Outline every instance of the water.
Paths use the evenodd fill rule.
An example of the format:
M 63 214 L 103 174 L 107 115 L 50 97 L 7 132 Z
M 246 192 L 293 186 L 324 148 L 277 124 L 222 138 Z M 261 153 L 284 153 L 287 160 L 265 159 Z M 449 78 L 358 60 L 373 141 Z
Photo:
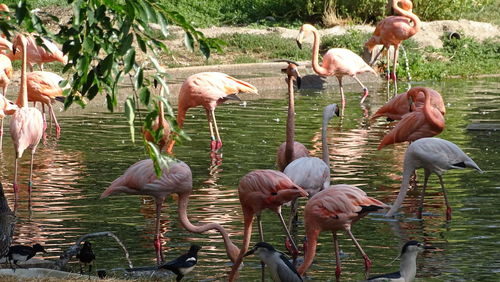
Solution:
M 435 89 L 442 93 L 447 107 L 446 128 L 439 137 L 455 142 L 486 172 L 482 175 L 470 169 L 449 171 L 444 178 L 453 212 L 452 222 L 446 222 L 442 194 L 436 177 L 432 176 L 424 207 L 424 220 L 415 220 L 417 193 L 409 193 L 401 210 L 403 215 L 396 220 L 385 220 L 380 214 L 370 215 L 354 225 L 353 232 L 373 262 L 372 274 L 396 271 L 399 262 L 388 265 L 398 254 L 403 243 L 411 239 L 423 241 L 439 249 L 419 256 L 417 277 L 422 281 L 444 281 L 497 280 L 500 271 L 498 202 L 500 198 L 499 146 L 500 132 L 466 131 L 467 124 L 478 122 L 500 123 L 499 79 L 449 80 L 437 83 L 417 83 Z M 54 259 L 80 236 L 89 232 L 112 231 L 122 240 L 130 252 L 134 266 L 153 265 L 155 260 L 153 244 L 155 205 L 149 197 L 118 195 L 99 201 L 100 193 L 132 164 L 145 157 L 142 145 L 131 143 L 126 122 L 122 115 L 108 113 L 103 110 L 78 110 L 58 114 L 63 136 L 57 141 L 51 138 L 36 152 L 32 210 L 28 208 L 27 182 L 29 163 L 28 151 L 20 163 L 21 194 L 17 209 L 18 220 L 14 239 L 17 244 L 41 243 L 48 250 L 47 259 Z M 275 154 L 278 146 L 284 139 L 287 101 L 284 90 L 262 92 L 258 98 L 247 102 L 246 108 L 235 102 L 220 106 L 216 112 L 224 145 L 221 164 L 212 163 L 209 154 L 209 134 L 204 112 L 201 108 L 189 110 L 185 128 L 193 140 L 175 148 L 176 156 L 191 166 L 194 179 L 194 191 L 190 198 L 189 217 L 193 223 L 219 222 L 229 230 L 237 245 L 241 245 L 243 220 L 237 193 L 238 179 L 253 169 L 275 168 Z M 391 145 L 377 152 L 378 142 L 390 126 L 382 119 L 370 125 L 365 113 L 371 114 L 387 99 L 383 86 L 380 93 L 373 92 L 366 104 L 372 107 L 361 108 L 358 103 L 358 92 L 347 91 L 347 108 L 344 118 L 333 118 L 328 133 L 332 166 L 332 183 L 344 183 L 358 186 L 371 196 L 391 204 L 399 192 L 405 144 Z M 163 208 L 162 227 L 166 259 L 172 259 L 187 250 L 192 242 L 203 245 L 198 266 L 188 277 L 194 280 L 223 280 L 230 267 L 221 236 L 214 232 L 206 234 L 192 234 L 184 230 L 178 223 L 175 198 L 168 198 Z M 320 132 L 323 105 L 340 101 L 336 82 L 333 89 L 298 91 L 296 105 L 296 139 L 308 147 L 315 156 L 321 156 Z M 333 280 L 335 270 L 331 234 L 326 232 L 320 236 L 317 258 L 308 273 L 309 278 L 320 281 Z M 97 258 L 96 269 L 108 269 L 127 265 L 120 247 L 110 238 L 92 239 Z M 363 278 L 363 261 L 348 237 L 340 233 L 341 248 L 346 255 L 343 261 L 343 280 L 358 281 Z M 13 178 L 13 151 L 9 135 L 4 138 L 4 149 L 1 155 L 0 176 L 11 205 L 14 198 L 11 182 Z M 284 238 L 277 216 L 270 212 L 263 212 L 265 239 L 283 251 Z M 243 282 L 260 279 L 259 263 L 255 257 L 247 257 L 240 277 Z M 303 237 L 303 225 L 300 225 L 299 237 Z M 73 270 L 78 271 L 78 264 L 72 263 Z M 252 243 L 258 242 L 255 232 Z

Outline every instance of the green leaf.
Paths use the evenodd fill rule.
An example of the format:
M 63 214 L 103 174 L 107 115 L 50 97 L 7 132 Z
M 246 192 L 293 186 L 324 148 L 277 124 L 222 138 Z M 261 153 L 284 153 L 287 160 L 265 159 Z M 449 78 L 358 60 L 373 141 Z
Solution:
M 122 40 L 122 43 L 118 52 L 120 56 L 121 55 L 124 55 L 130 48 L 132 44 L 133 40 L 133 35 L 132 33 L 128 33 Z
M 21 25 L 24 20 L 26 16 L 29 12 L 26 6 L 26 2 L 24 1 L 19 1 L 15 11 L 15 16 L 19 25 Z
M 96 96 L 99 91 L 99 86 L 96 84 L 94 84 L 88 91 L 87 95 L 86 95 L 89 100 L 91 100 Z M 109 100 L 108 102 L 108 109 L 109 107 Z
M 124 57 L 124 67 L 123 72 L 125 73 L 129 73 L 129 72 L 133 67 L 135 63 L 135 49 L 132 48 L 128 50 Z
M 106 95 L 107 108 L 110 112 L 114 112 L 114 107 L 116 104 L 116 97 L 113 96 L 115 95 L 110 95 L 109 93 L 107 94 Z
M 172 163 L 180 162 L 178 160 L 172 157 L 162 154 L 157 146 L 151 142 L 149 142 L 145 141 L 145 147 L 147 148 L 149 155 L 153 162 L 155 171 L 157 178 L 160 178 L 162 175 L 163 169 L 168 169 Z
M 144 76 L 143 70 L 140 66 L 137 70 L 135 77 L 134 82 L 135 89 L 139 89 L 143 86 L 143 82 Z
M 166 37 L 169 35 L 168 26 L 168 22 L 167 20 L 161 11 L 158 11 L 158 22 L 160 26 L 163 36 Z
M 131 135 L 132 142 L 135 143 L 135 129 L 134 125 L 135 115 L 135 106 L 133 100 L 134 99 L 130 97 L 126 99 L 125 104 L 125 115 L 128 122 Z
M 203 40 L 199 41 L 200 45 L 200 49 L 203 54 L 207 60 L 208 58 L 209 60 L 211 50 L 210 49 L 209 45 Z
M 142 87 L 139 93 L 140 100 L 143 105 L 148 106 L 150 101 L 150 97 L 151 95 L 150 90 L 146 87 Z
M 105 57 L 105 59 L 100 62 L 97 67 L 97 74 L 100 76 L 104 76 L 105 74 L 106 73 L 111 70 L 112 67 L 114 62 L 113 59 L 113 54 L 109 54 L 109 55 Z
M 192 53 L 194 50 L 194 40 L 192 34 L 186 31 L 184 40 L 184 44 Z
M 145 41 L 142 38 L 142 37 L 137 34 L 136 35 L 136 39 L 139 46 L 141 50 L 145 53 L 147 52 L 147 49 Z

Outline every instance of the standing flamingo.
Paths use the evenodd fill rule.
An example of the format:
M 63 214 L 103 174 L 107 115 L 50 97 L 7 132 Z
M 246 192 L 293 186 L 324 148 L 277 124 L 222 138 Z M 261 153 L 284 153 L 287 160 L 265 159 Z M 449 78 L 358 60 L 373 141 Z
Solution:
M 329 153 L 327 141 L 327 130 L 328 122 L 335 116 L 339 116 L 339 107 L 335 104 L 330 104 L 324 108 L 322 126 L 322 159 L 315 157 L 303 157 L 295 160 L 286 167 L 284 173 L 295 183 L 308 192 L 310 198 L 322 190 L 328 188 L 330 185 L 330 176 Z M 291 210 L 289 222 L 289 229 L 293 227 L 292 223 L 296 217 L 298 206 L 298 199 L 293 199 L 291 206 Z
M 452 169 L 463 169 L 467 167 L 473 168 L 482 173 L 482 171 L 472 159 L 468 156 L 455 144 L 449 141 L 438 138 L 423 138 L 411 143 L 407 149 L 405 154 L 404 161 L 403 178 L 399 194 L 395 202 L 389 211 L 385 216 L 389 217 L 394 215 L 401 205 L 405 197 L 409 187 L 410 177 L 416 169 L 424 168 L 424 182 L 421 194 L 418 216 L 421 219 L 425 192 L 429 176 L 434 173 L 438 176 L 443 193 L 444 198 L 447 209 L 446 214 L 447 220 L 451 220 L 451 208 L 448 201 L 442 178 L 442 174 L 446 171 Z
M 413 88 L 403 93 L 399 94 L 395 96 L 380 108 L 376 112 L 371 118 L 373 120 L 381 116 L 386 116 L 389 121 L 400 120 L 406 114 L 410 112 L 415 110 L 414 108 L 420 108 L 424 106 L 425 102 L 425 94 L 418 90 L 423 87 Z M 432 106 L 438 110 L 444 117 L 446 111 L 442 97 L 438 92 L 431 88 L 426 88 L 429 94 L 430 98 L 430 102 Z M 409 103 L 410 97 L 412 92 L 417 92 L 416 96 L 413 97 L 413 103 L 414 109 L 410 109 L 413 105 Z
M 56 137 L 60 136 L 61 129 L 54 112 L 52 105 L 56 100 L 60 102 L 64 102 L 65 98 L 63 95 L 63 89 L 59 85 L 60 82 L 64 80 L 62 77 L 54 73 L 45 71 L 35 71 L 27 74 L 28 101 L 33 102 L 42 102 L 43 115 L 44 131 L 46 127 L 45 112 L 44 104 L 48 106 L 51 119 L 55 124 L 56 130 Z
M 199 226 L 192 225 L 187 216 L 187 206 L 189 201 L 189 197 L 192 192 L 192 174 L 188 165 L 183 162 L 178 162 L 170 164 L 168 168 L 163 168 L 162 175 L 158 180 L 155 173 L 152 159 L 145 159 L 134 164 L 126 170 L 124 174 L 112 182 L 110 186 L 101 194 L 101 199 L 113 194 L 122 193 L 130 194 L 149 195 L 155 199 L 156 205 L 156 236 L 154 244 L 156 251 L 158 265 L 163 259 L 163 255 L 161 248 L 160 220 L 162 204 L 167 196 L 173 193 L 178 194 L 178 212 L 181 223 L 189 232 L 200 233 L 215 229 L 223 236 L 227 254 L 231 261 L 235 262 L 240 250 L 234 245 L 230 239 L 227 231 L 220 225 L 216 223 L 210 223 Z
M 313 32 L 314 37 L 312 59 L 312 66 L 314 71 L 321 76 L 336 76 L 338 80 L 339 84 L 342 102 L 342 109 L 344 109 L 346 104 L 342 84 L 342 77 L 348 75 L 354 78 L 363 89 L 363 94 L 360 103 L 363 103 L 368 94 L 368 88 L 366 88 L 356 76 L 357 75 L 366 72 L 376 73 L 363 59 L 348 49 L 338 48 L 333 48 L 327 51 L 323 58 L 321 67 L 318 62 L 318 58 L 320 39 L 319 33 L 315 27 L 309 24 L 304 24 L 300 29 L 297 39 L 297 43 L 300 49 L 304 38 L 309 32 Z
M 239 93 L 253 93 L 257 94 L 257 88 L 246 82 L 235 78 L 223 73 L 217 72 L 204 72 L 190 75 L 182 85 L 179 93 L 177 121 L 179 128 L 183 127 L 186 113 L 189 108 L 195 107 L 201 105 L 205 108 L 211 136 L 211 151 L 218 151 L 222 146 L 222 142 L 219 133 L 215 117 L 215 109 L 218 105 L 223 103 L 228 100 L 241 100 L 235 95 Z M 175 141 L 171 140 L 167 148 L 167 152 L 171 152 Z
M 385 47 L 389 50 L 390 45 L 394 46 L 393 68 L 394 72 L 390 72 L 389 57 L 387 62 L 387 64 L 389 77 L 396 83 L 397 79 L 396 74 L 399 47 L 402 42 L 416 34 L 421 29 L 421 21 L 411 10 L 407 11 L 399 7 L 398 4 L 403 0 L 393 0 L 393 6 L 394 12 L 400 16 L 390 16 L 381 21 L 377 25 L 372 37 L 365 43 L 365 57 L 372 57 L 370 55 L 377 44 L 381 44 L 384 46 L 370 63 L 373 64 Z M 413 25 L 409 24 L 413 21 Z M 389 52 L 386 54 L 389 56 Z
M 401 120 L 382 140 L 378 147 L 378 151 L 387 145 L 408 141 L 412 142 L 418 139 L 426 137 L 432 137 L 442 132 L 445 126 L 445 121 L 441 112 L 436 108 L 432 106 L 430 101 L 431 97 L 429 88 L 423 87 L 414 87 L 408 93 L 408 98 L 414 101 L 416 96 L 421 92 L 423 92 L 425 96 L 424 105 L 420 108 L 416 108 L 415 111 L 409 113 L 403 116 Z
M 14 40 L 13 47 L 14 54 L 18 48 L 22 55 L 21 74 L 21 80 L 18 98 L 16 102 L 20 109 L 14 113 L 10 122 L 10 132 L 14 145 L 16 155 L 15 162 L 15 174 L 13 187 L 16 194 L 16 196 L 18 191 L 17 176 L 18 159 L 22 157 L 24 150 L 31 147 L 30 177 L 29 180 L 29 192 L 31 196 L 32 184 L 32 180 L 33 158 L 38 144 L 43 134 L 43 118 L 41 113 L 37 108 L 28 107 L 28 98 L 26 70 L 26 51 L 27 39 L 22 34 L 18 34 Z
M 1 110 L 0 117 L 0 149 L 2 148 L 3 140 L 3 121 L 4 115 L 9 113 L 13 114 L 12 110 L 16 110 L 11 106 L 13 106 L 11 102 L 5 98 L 8 86 L 10 84 L 10 80 L 12 76 L 13 71 L 12 66 L 10 59 L 6 56 L 0 53 L 0 86 L 2 89 L 2 94 L 0 94 L 0 112 Z
M 381 209 L 388 208 L 385 204 L 373 198 L 367 196 L 365 192 L 356 187 L 344 184 L 331 185 L 330 187 L 318 193 L 309 200 L 305 207 L 304 216 L 307 240 L 307 245 L 304 250 L 305 254 L 304 262 L 298 269 L 299 274 L 303 275 L 311 265 L 316 254 L 317 240 L 320 232 L 325 231 L 332 231 L 336 262 L 336 274 L 337 282 L 340 278 L 341 270 L 341 266 L 337 236 L 337 231 L 345 231 L 349 236 L 363 257 L 365 265 L 365 276 L 368 276 L 371 265 L 371 261 L 363 250 L 351 231 L 351 225 L 371 212 Z
M 299 142 L 294 141 L 295 129 L 295 122 L 294 115 L 295 117 L 294 96 L 294 88 L 293 81 L 297 81 L 297 86 L 299 87 L 301 79 L 297 68 L 298 64 L 288 60 L 288 67 L 282 71 L 287 73 L 288 95 L 289 100 L 288 105 L 288 110 L 286 128 L 286 141 L 279 146 L 277 153 L 277 166 L 279 171 L 284 171 L 285 167 L 295 159 L 309 156 L 309 152 L 305 146 Z
M 260 241 L 264 241 L 260 215 L 263 210 L 268 209 L 277 213 L 279 217 L 287 236 L 292 243 L 295 250 L 298 250 L 292 239 L 281 213 L 281 205 L 294 199 L 300 196 L 304 197 L 308 195 L 303 189 L 292 182 L 284 173 L 273 170 L 254 170 L 241 178 L 238 188 L 239 197 L 243 212 L 244 222 L 244 227 L 243 244 L 237 259 L 233 265 L 229 277 L 229 281 L 234 281 L 236 277 L 239 267 L 242 262 L 244 255 L 248 250 L 252 233 L 252 226 L 254 215 L 257 215 L 258 227 L 259 227 Z
M 43 70 L 43 64 L 49 62 L 57 61 L 67 65 L 68 57 L 64 55 L 62 51 L 53 43 L 44 37 L 40 37 L 43 44 L 47 49 L 40 45 L 36 42 L 36 38 L 32 35 L 27 35 L 27 44 L 26 51 L 28 54 L 27 59 L 27 63 L 30 67 L 30 71 L 33 71 L 33 64 L 37 64 L 42 72 Z M 19 55 L 16 55 L 14 52 L 6 54 L 12 61 L 21 59 Z

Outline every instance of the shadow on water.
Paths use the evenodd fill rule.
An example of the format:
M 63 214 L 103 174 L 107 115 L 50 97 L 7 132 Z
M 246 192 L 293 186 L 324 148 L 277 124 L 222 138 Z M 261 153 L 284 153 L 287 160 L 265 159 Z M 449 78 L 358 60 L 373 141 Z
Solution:
M 418 191 L 409 192 L 397 220 L 388 220 L 377 214 L 364 218 L 353 227 L 353 232 L 373 262 L 372 273 L 388 272 L 398 268 L 399 262 L 388 265 L 398 254 L 403 243 L 413 238 L 438 247 L 438 251 L 423 254 L 418 261 L 418 277 L 428 281 L 481 279 L 492 280 L 500 269 L 498 257 L 499 227 L 498 209 L 499 147 L 500 133 L 485 131 L 468 132 L 465 128 L 470 123 L 500 121 L 499 82 L 494 79 L 478 80 L 451 80 L 435 83 L 418 83 L 436 89 L 443 95 L 447 109 L 445 130 L 439 137 L 455 142 L 487 172 L 481 175 L 471 170 L 449 171 L 444 177 L 453 210 L 453 221 L 445 222 L 443 198 L 436 176 L 431 177 L 422 220 L 415 219 Z M 88 109 L 59 114 L 63 133 L 59 141 L 50 139 L 46 145 L 40 145 L 35 158 L 34 181 L 31 213 L 28 207 L 27 183 L 29 168 L 29 154 L 25 155 L 20 164 L 21 191 L 17 213 L 19 217 L 13 242 L 23 244 L 42 243 L 48 251 L 47 258 L 55 258 L 81 234 L 105 230 L 114 232 L 129 249 L 134 265 L 152 265 L 155 259 L 153 244 L 155 209 L 154 201 L 148 197 L 120 195 L 99 201 L 99 194 L 132 164 L 145 157 L 142 146 L 131 144 L 126 123 L 121 114 L 111 114 Z M 218 108 L 217 115 L 224 146 L 220 155 L 209 154 L 209 135 L 204 110 L 194 108 L 187 113 L 185 129 L 193 140 L 175 148 L 175 155 L 192 168 L 194 191 L 190 198 L 189 217 L 193 223 L 219 222 L 227 228 L 237 244 L 241 245 L 243 220 L 237 193 L 238 180 L 251 170 L 275 168 L 276 149 L 285 139 L 286 91 L 279 90 L 241 104 L 229 103 Z M 391 145 L 380 151 L 375 150 L 381 138 L 392 126 L 381 119 L 372 123 L 367 118 L 387 99 L 383 85 L 381 89 L 372 91 L 365 106 L 360 108 L 357 87 L 347 91 L 347 105 L 344 117 L 332 120 L 328 132 L 333 183 L 344 183 L 360 187 L 370 195 L 388 203 L 393 202 L 399 190 L 405 144 Z M 167 260 L 176 257 L 193 242 L 202 245 L 199 265 L 189 276 L 196 280 L 221 279 L 229 269 L 222 238 L 215 232 L 192 234 L 184 230 L 178 223 L 175 196 L 167 199 L 163 209 L 161 227 Z M 332 88 L 299 90 L 296 103 L 296 140 L 304 144 L 314 156 L 321 157 L 321 125 L 322 109 L 325 105 L 340 101 L 337 84 Z M 335 262 L 330 234 L 325 233 L 320 236 L 317 257 L 307 276 L 322 281 L 333 278 Z M 363 262 L 348 237 L 342 234 L 339 239 L 343 253 L 343 279 L 356 281 L 363 278 Z M 98 268 L 123 267 L 126 263 L 117 246 L 107 238 L 93 241 Z M 12 185 L 14 156 L 10 139 L 6 136 L 1 154 L 0 174 L 8 200 L 13 203 Z M 284 236 L 274 214 L 265 211 L 263 217 L 266 240 L 284 251 Z M 248 281 L 259 279 L 260 273 L 251 265 L 259 265 L 255 258 L 249 256 L 247 266 L 241 270 L 241 280 Z M 299 222 L 299 238 L 303 236 L 303 222 Z

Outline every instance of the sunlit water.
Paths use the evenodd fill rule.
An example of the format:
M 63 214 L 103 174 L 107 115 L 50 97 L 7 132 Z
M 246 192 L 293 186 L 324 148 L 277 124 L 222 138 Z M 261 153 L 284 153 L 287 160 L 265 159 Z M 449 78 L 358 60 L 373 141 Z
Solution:
M 500 276 L 499 193 L 500 132 L 466 131 L 467 125 L 478 122 L 500 123 L 499 79 L 451 80 L 436 83 L 418 83 L 436 89 L 443 95 L 447 107 L 446 128 L 439 137 L 455 142 L 486 172 L 482 175 L 470 169 L 448 171 L 444 177 L 453 211 L 452 222 L 445 221 L 443 197 L 436 177 L 432 176 L 424 207 L 424 220 L 415 219 L 417 192 L 409 193 L 397 220 L 388 220 L 375 213 L 353 225 L 353 232 L 373 262 L 372 274 L 395 271 L 399 265 L 398 261 L 388 265 L 400 253 L 400 246 L 410 239 L 423 241 L 439 249 L 419 256 L 417 277 L 423 280 L 443 281 L 497 280 Z M 151 265 L 155 262 L 153 243 L 155 204 L 149 197 L 118 195 L 99 201 L 99 194 L 132 164 L 145 157 L 142 145 L 131 143 L 127 125 L 122 114 L 76 110 L 70 114 L 59 114 L 63 136 L 57 141 L 50 137 L 45 145 L 40 145 L 35 158 L 32 209 L 28 208 L 27 182 L 30 152 L 25 153 L 20 165 L 21 193 L 17 208 L 18 219 L 14 239 L 16 244 L 42 243 L 48 251 L 46 259 L 54 259 L 80 236 L 89 232 L 112 231 L 122 240 L 130 252 L 134 266 Z M 208 126 L 202 109 L 190 109 L 184 128 L 193 140 L 175 148 L 176 156 L 191 167 L 194 179 L 194 190 L 190 199 L 189 216 L 193 223 L 219 222 L 229 230 L 237 245 L 241 244 L 243 218 L 237 194 L 238 179 L 252 170 L 275 168 L 276 147 L 285 140 L 286 91 L 280 90 L 269 95 L 280 99 L 260 99 L 248 101 L 245 107 L 236 103 L 227 103 L 216 110 L 223 141 L 222 164 L 213 164 L 210 158 Z M 360 108 L 357 91 L 347 93 L 347 109 L 343 119 L 333 118 L 328 133 L 333 182 L 355 185 L 385 203 L 392 203 L 399 190 L 405 144 L 391 145 L 377 152 L 378 142 L 390 126 L 382 119 L 370 125 L 365 113 L 372 114 L 386 99 L 384 83 L 379 93 L 372 93 L 364 108 Z M 188 277 L 194 280 L 223 280 L 230 268 L 222 240 L 218 233 L 192 234 L 184 230 L 178 223 L 175 198 L 168 198 L 163 208 L 162 227 L 166 259 L 171 259 L 186 251 L 192 242 L 202 245 L 198 265 Z M 296 102 L 296 139 L 306 145 L 316 157 L 321 155 L 320 137 L 322 108 L 331 102 L 339 102 L 338 87 L 325 90 L 300 90 Z M 331 233 L 325 232 L 320 237 L 317 258 L 308 273 L 308 278 L 320 281 L 334 280 L 335 268 Z M 92 239 L 96 258 L 96 269 L 108 269 L 127 266 L 122 250 L 111 238 Z M 342 279 L 360 281 L 363 277 L 363 261 L 348 237 L 341 233 L 340 242 L 344 254 Z M 11 140 L 7 132 L 0 157 L 0 176 L 11 205 L 15 202 L 12 187 L 14 157 Z M 265 239 L 283 251 L 284 236 L 275 213 L 263 212 Z M 240 280 L 251 281 L 260 279 L 259 263 L 255 257 L 247 257 L 241 273 Z M 305 232 L 300 222 L 299 239 Z M 258 242 L 256 232 L 251 242 Z M 71 266 L 77 271 L 77 263 Z

